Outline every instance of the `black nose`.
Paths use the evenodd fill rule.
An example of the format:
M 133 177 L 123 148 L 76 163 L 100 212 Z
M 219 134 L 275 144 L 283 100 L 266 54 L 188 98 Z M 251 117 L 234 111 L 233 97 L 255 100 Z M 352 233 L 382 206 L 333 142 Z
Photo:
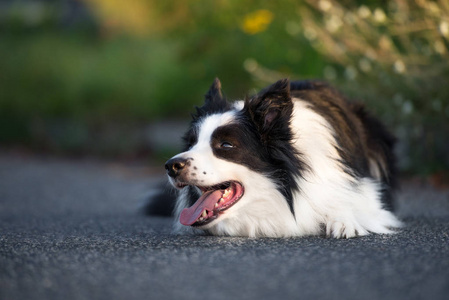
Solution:
M 187 164 L 188 160 L 183 158 L 173 158 L 169 160 L 168 160 L 165 165 L 165 168 L 169 176 L 174 178 L 179 175 L 184 168 Z

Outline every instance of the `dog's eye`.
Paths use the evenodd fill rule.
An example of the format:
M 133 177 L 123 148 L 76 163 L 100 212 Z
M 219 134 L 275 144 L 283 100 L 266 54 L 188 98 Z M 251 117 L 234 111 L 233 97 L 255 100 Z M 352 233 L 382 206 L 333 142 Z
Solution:
M 228 142 L 222 142 L 220 146 L 222 148 L 231 149 L 229 148 L 234 148 L 234 145 Z

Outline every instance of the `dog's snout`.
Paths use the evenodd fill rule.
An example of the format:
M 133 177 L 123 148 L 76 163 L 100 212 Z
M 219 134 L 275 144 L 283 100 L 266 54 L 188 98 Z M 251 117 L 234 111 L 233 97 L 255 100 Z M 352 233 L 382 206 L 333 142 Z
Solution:
M 169 176 L 174 178 L 174 177 L 178 176 L 185 167 L 186 166 L 188 161 L 187 159 L 179 158 L 171 158 L 173 159 L 168 160 L 165 165 L 165 168 Z

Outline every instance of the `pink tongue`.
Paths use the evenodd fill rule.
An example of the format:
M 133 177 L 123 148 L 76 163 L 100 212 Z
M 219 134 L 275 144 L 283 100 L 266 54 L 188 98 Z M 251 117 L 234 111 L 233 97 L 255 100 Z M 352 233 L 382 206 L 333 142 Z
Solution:
M 217 190 L 215 191 L 210 191 L 205 193 L 190 207 L 183 210 L 180 215 L 180 223 L 184 225 L 189 226 L 195 223 L 205 209 L 209 211 L 213 210 L 215 205 L 222 196 L 222 190 Z

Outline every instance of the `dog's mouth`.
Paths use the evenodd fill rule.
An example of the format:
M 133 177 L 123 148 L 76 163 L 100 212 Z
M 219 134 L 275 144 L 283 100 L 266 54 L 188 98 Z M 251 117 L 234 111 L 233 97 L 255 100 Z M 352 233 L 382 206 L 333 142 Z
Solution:
M 209 187 L 197 187 L 201 190 L 202 194 L 198 200 L 190 207 L 183 210 L 180 215 L 180 223 L 187 226 L 202 226 L 207 224 L 218 218 L 218 216 L 235 204 L 239 200 L 240 200 L 244 193 L 244 188 L 240 183 L 233 181 L 230 181 Z

